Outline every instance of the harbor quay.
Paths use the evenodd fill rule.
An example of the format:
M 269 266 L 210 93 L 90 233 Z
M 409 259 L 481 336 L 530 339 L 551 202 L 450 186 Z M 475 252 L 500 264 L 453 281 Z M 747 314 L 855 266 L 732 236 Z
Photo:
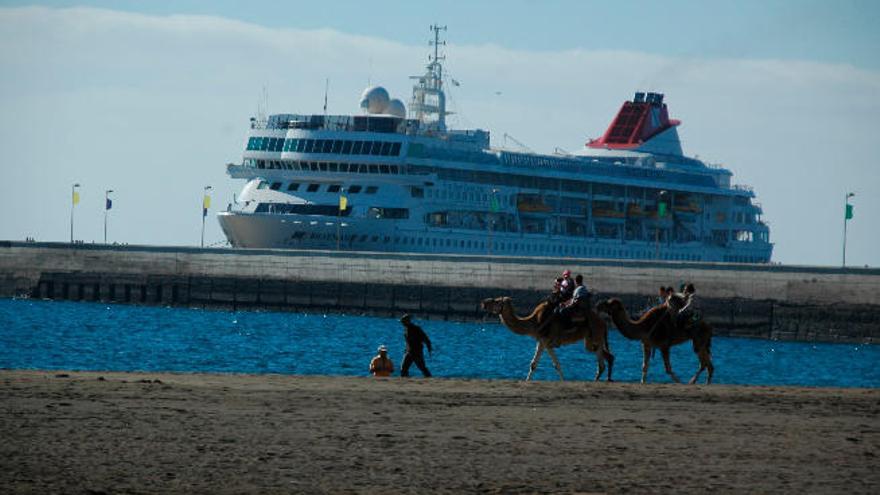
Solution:
M 563 268 L 583 275 L 596 301 L 610 297 L 621 298 L 633 318 L 653 303 L 659 287 L 693 282 L 702 298 L 704 315 L 713 326 L 716 335 L 806 341 L 880 343 L 880 269 L 721 263 L 519 257 L 497 256 L 254 249 L 231 249 L 0 241 L 0 297 L 11 297 L 245 310 L 250 309 L 313 312 L 334 312 L 395 317 L 407 311 L 421 318 L 467 321 L 495 320 L 480 310 L 480 301 L 486 297 L 511 296 L 519 314 L 526 314 L 549 292 Z

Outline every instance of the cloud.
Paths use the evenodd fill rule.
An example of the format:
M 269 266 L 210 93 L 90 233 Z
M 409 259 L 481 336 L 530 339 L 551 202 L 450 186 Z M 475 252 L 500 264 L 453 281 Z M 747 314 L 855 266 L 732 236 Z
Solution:
M 358 96 L 368 82 L 384 84 L 394 96 L 409 99 L 409 75 L 420 73 L 426 61 L 425 47 L 327 30 L 272 29 L 234 20 L 204 16 L 155 16 L 86 8 L 58 9 L 32 7 L 0 9 L 0 146 L 7 152 L 0 173 L 8 205 L 22 205 L 19 213 L 2 215 L 1 238 L 65 239 L 69 234 L 69 184 L 83 182 L 83 201 L 77 209 L 77 237 L 98 240 L 102 235 L 103 190 L 112 188 L 118 192 L 111 218 L 111 239 L 134 243 L 195 244 L 200 234 L 200 191 L 206 183 L 216 187 L 215 205 L 224 205 L 242 185 L 224 175 L 224 163 L 239 161 L 248 118 L 254 114 L 262 87 L 268 88 L 270 112 L 321 112 L 325 78 L 330 78 L 330 113 L 356 113 Z M 880 229 L 870 227 L 880 215 L 880 181 L 872 146 L 878 132 L 880 73 L 851 66 L 804 61 L 665 57 L 642 52 L 595 50 L 534 51 L 509 49 L 498 45 L 461 45 L 449 40 L 447 72 L 463 84 L 449 88 L 454 124 L 491 129 L 497 145 L 505 131 L 537 150 L 576 149 L 603 132 L 623 100 L 639 89 L 663 91 L 673 117 L 683 120 L 681 131 L 685 152 L 724 164 L 736 173 L 733 181 L 754 186 L 770 223 L 776 259 L 787 263 L 835 264 L 839 259 L 843 192 L 856 189 L 856 217 L 850 225 L 848 261 L 880 266 Z M 209 222 L 208 238 L 219 242 L 223 236 L 215 222 Z

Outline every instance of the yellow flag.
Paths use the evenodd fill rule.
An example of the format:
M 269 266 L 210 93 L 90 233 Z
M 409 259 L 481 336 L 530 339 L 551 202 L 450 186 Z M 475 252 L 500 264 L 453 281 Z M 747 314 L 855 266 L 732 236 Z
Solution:
M 74 205 L 78 204 L 80 200 L 80 196 L 78 192 L 76 191 L 74 191 L 72 197 L 72 202 Z
M 339 210 L 342 211 L 346 210 L 347 206 L 347 198 L 344 196 L 340 196 L 339 201 Z
M 211 199 L 209 195 L 205 195 L 203 199 L 203 208 L 205 209 L 209 209 L 210 207 L 210 205 Z

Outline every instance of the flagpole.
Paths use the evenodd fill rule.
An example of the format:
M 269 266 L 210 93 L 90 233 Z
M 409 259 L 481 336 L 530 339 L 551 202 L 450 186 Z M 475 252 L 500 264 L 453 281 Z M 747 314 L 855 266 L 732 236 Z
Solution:
M 70 226 L 70 242 L 73 243 L 74 241 L 74 214 L 75 206 L 77 203 L 77 197 L 76 188 L 80 187 L 80 183 L 73 183 L 71 190 L 71 203 Z
M 342 213 L 347 205 L 347 199 L 344 195 L 345 189 L 341 187 L 339 198 L 339 207 L 337 211 L 337 240 L 337 251 L 341 251 L 341 219 Z
M 212 189 L 212 186 L 209 185 L 204 187 L 202 217 L 202 221 L 201 238 L 200 247 L 204 247 L 205 221 L 206 216 L 209 203 L 208 196 L 207 197 L 208 191 Z
M 847 228 L 847 224 L 850 216 L 848 199 L 854 196 L 855 194 L 850 192 L 845 194 L 845 209 L 843 235 L 843 244 L 842 263 L 842 267 L 846 267 L 846 248 Z
M 104 224 L 104 244 L 107 244 L 107 232 L 108 212 L 110 208 L 109 198 L 109 194 L 113 192 L 113 190 L 105 190 L 105 201 Z

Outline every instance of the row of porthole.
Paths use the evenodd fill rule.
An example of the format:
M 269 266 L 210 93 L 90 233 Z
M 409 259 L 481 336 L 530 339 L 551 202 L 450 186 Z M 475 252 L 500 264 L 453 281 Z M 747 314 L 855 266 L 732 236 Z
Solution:
M 612 258 L 635 259 L 654 259 L 654 253 L 647 251 L 633 251 L 627 252 L 610 248 L 582 248 L 565 251 L 561 245 L 534 245 L 500 242 L 492 246 L 499 252 L 533 252 L 565 254 L 583 256 L 607 256 Z M 429 238 L 393 237 L 394 245 L 408 245 L 428 247 L 447 247 L 465 249 L 474 249 L 487 250 L 486 241 L 466 240 L 458 240 L 446 238 Z M 341 241 L 350 244 L 354 242 L 366 243 L 364 242 L 376 243 L 380 242 L 379 235 L 358 234 L 342 236 Z M 661 259 L 673 261 L 700 261 L 702 257 L 698 255 L 690 255 L 670 253 L 661 253 Z M 310 233 L 297 232 L 291 237 L 321 240 L 336 240 L 335 235 L 324 233 Z M 382 236 L 381 242 L 388 245 L 393 239 L 389 236 Z M 754 262 L 759 262 L 756 258 Z

